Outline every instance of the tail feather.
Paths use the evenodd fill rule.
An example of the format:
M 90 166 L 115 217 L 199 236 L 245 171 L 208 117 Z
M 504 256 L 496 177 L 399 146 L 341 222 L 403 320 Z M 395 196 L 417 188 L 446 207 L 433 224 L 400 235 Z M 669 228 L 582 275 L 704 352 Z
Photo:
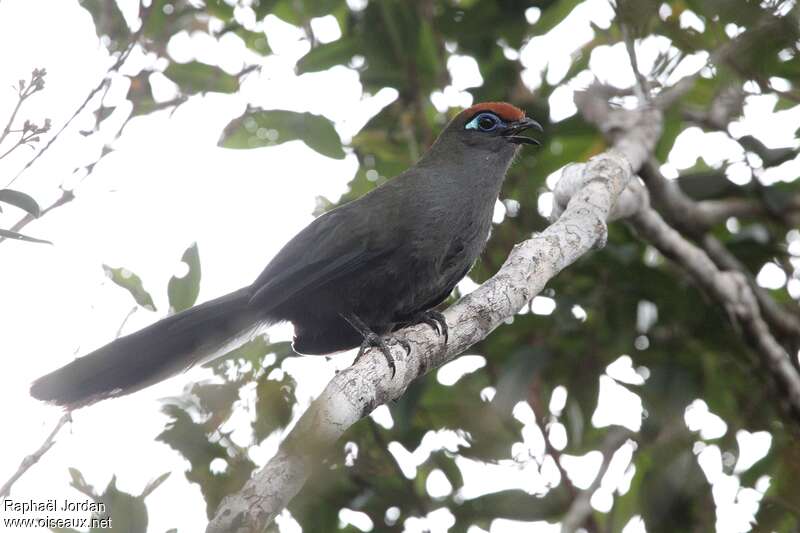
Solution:
M 256 325 L 259 318 L 248 305 L 250 294 L 249 289 L 242 289 L 168 317 L 141 330 L 118 339 L 34 381 L 29 392 L 37 399 L 59 405 L 71 410 L 108 398 L 126 395 L 158 382 L 188 368 L 218 351 L 236 337 L 245 333 Z

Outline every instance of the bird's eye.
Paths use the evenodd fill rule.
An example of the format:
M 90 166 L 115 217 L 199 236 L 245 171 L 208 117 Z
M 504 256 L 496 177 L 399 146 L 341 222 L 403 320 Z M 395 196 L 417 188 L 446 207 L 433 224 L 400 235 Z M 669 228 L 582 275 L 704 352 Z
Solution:
M 478 128 L 484 131 L 490 131 L 497 127 L 497 122 L 494 116 L 490 115 L 485 115 L 478 117 Z
M 466 125 L 465 129 L 474 129 L 485 132 L 490 132 L 495 130 L 502 122 L 497 116 L 491 113 L 481 113 Z

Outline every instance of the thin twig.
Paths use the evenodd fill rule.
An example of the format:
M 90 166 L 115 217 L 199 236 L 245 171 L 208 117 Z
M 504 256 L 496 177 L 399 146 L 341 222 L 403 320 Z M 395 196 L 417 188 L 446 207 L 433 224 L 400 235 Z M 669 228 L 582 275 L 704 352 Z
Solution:
M 61 417 L 53 430 L 39 448 L 34 452 L 23 459 L 20 464 L 17 470 L 0 489 L 0 498 L 4 498 L 9 495 L 13 485 L 21 476 L 41 459 L 44 454 L 55 444 L 54 440 L 57 434 L 66 423 L 71 421 L 71 413 L 67 412 Z
M 147 19 L 152 8 L 152 4 L 148 7 L 140 6 L 141 27 L 131 36 L 130 41 L 125 49 L 118 57 L 114 63 L 107 71 L 100 82 L 92 89 L 83 102 L 61 128 L 48 142 L 14 177 L 6 186 L 7 187 L 11 185 L 47 151 L 61 134 L 77 116 L 81 113 L 96 94 L 109 84 L 109 75 L 117 70 L 123 65 L 138 41 L 145 27 Z M 72 191 L 63 190 L 63 194 L 59 199 L 40 213 L 40 217 L 48 212 L 73 200 L 75 196 Z M 12 227 L 12 231 L 17 231 L 26 225 L 34 219 L 29 213 Z M 0 237 L 0 243 L 7 239 Z
M 635 42 L 627 25 L 621 21 L 620 27 L 635 79 L 634 92 L 641 105 L 651 104 L 651 99 L 647 81 L 638 66 L 638 62 L 635 49 Z
M 6 126 L 0 136 L 0 145 L 4 141 L 9 133 L 24 130 L 13 130 L 12 127 L 15 119 L 23 102 L 32 95 L 42 90 L 44 86 L 43 78 L 46 73 L 46 69 L 34 69 L 31 75 L 31 79 L 27 85 L 21 79 L 18 88 L 18 100 L 13 110 Z
M 72 190 L 62 189 L 62 194 L 53 204 L 42 210 L 38 217 L 41 217 L 52 210 L 70 202 L 76 198 Z M 26 215 L 16 223 L 12 227 L 10 231 L 17 232 L 29 223 L 37 218 L 27 212 Z M 5 237 L 0 237 L 0 243 L 7 239 Z
M 710 53 L 707 65 L 719 65 L 725 63 L 730 57 L 734 57 L 740 49 L 748 46 L 756 39 L 775 30 L 776 26 L 782 23 L 782 19 L 773 16 L 763 17 L 749 30 L 726 42 Z M 671 86 L 660 92 L 654 99 L 654 104 L 661 109 L 666 109 L 678 100 L 692 88 L 703 70 L 702 68 L 694 73 L 686 76 Z M 798 9 L 797 5 L 794 9 Z
M 116 340 L 122 336 L 122 332 L 127 323 L 132 316 L 138 310 L 138 306 L 133 306 L 122 321 L 116 333 L 115 338 Z
M 147 19 L 154 3 L 147 7 L 140 6 L 140 14 L 141 24 L 138 30 L 132 34 L 128 44 L 104 75 L 102 80 L 92 89 L 83 102 L 61 128 L 48 142 L 15 176 L 9 183 L 7 187 L 12 184 L 45 153 L 61 134 L 83 110 L 98 92 L 100 92 L 110 81 L 109 75 L 119 69 L 127 59 L 137 43 L 146 25 Z
M 107 77 L 110 72 L 118 67 L 119 59 L 112 68 L 106 74 L 103 79 L 96 87 L 92 89 L 83 102 L 72 115 L 52 137 L 48 141 L 46 145 L 35 155 L 25 165 L 10 181 L 5 187 L 9 187 L 49 149 L 55 141 L 59 138 L 61 134 L 83 110 L 86 106 L 99 91 L 109 82 Z M 133 45 L 131 44 L 127 50 L 119 58 L 126 57 Z

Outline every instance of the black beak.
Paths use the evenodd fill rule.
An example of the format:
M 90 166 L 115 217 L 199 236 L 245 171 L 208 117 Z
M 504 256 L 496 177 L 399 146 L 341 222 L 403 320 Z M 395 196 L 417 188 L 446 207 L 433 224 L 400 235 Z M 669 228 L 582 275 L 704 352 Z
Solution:
M 542 144 L 539 141 L 533 138 L 522 136 L 517 134 L 529 129 L 533 129 L 543 133 L 543 127 L 536 121 L 526 117 L 518 121 L 511 123 L 502 134 L 508 141 L 517 144 L 528 144 L 538 146 Z

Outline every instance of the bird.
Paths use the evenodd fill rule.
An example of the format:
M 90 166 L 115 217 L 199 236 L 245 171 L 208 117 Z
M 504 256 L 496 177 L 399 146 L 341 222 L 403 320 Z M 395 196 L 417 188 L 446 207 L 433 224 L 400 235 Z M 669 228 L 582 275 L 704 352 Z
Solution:
M 302 355 L 320 355 L 358 348 L 360 358 L 370 346 L 379 348 L 394 376 L 395 366 L 388 344 L 398 329 L 419 323 L 430 325 L 447 343 L 448 325 L 437 308 L 467 274 L 483 250 L 489 236 L 493 212 L 505 175 L 522 145 L 539 145 L 539 140 L 520 134 L 528 129 L 543 131 L 541 125 L 515 106 L 504 101 L 475 104 L 457 114 L 412 167 L 360 197 L 320 215 L 290 240 L 274 257 L 251 285 L 172 315 L 114 341 L 32 382 L 30 392 L 34 398 L 72 410 L 109 398 L 130 394 L 224 353 L 222 349 L 264 327 L 281 322 L 291 322 L 294 327 L 293 350 Z

